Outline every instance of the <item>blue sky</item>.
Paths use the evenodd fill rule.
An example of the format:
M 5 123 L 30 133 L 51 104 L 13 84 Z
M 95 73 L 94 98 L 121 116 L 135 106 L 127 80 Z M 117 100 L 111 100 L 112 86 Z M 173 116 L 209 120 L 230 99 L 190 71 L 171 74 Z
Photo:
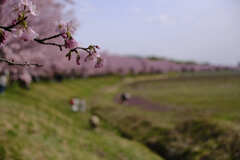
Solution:
M 239 19 L 240 13 L 240 0 L 121 0 L 117 1 L 111 0 L 76 0 L 73 6 L 75 13 L 75 17 L 79 20 L 80 24 L 76 37 L 82 45 L 86 45 L 90 43 L 99 44 L 103 48 L 113 53 L 127 55 L 127 54 L 145 56 L 155 55 L 158 56 L 186 60 L 194 60 L 200 62 L 209 62 L 217 64 L 223 64 L 234 65 L 240 61 L 240 23 Z

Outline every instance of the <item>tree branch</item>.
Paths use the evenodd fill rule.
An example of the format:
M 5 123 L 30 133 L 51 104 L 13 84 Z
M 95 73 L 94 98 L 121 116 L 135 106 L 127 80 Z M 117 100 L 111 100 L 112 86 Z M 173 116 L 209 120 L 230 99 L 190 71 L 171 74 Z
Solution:
M 61 52 L 63 49 L 64 46 L 65 48 L 65 44 L 60 44 L 52 42 L 46 42 L 46 41 L 54 39 L 59 37 L 63 35 L 65 33 L 61 33 L 45 38 L 41 39 L 37 38 L 34 39 L 34 41 L 44 45 L 49 45 L 58 47 L 60 50 Z M 82 50 L 86 52 L 90 55 L 92 55 L 94 51 L 95 53 L 96 51 L 94 47 L 95 46 L 90 46 L 86 48 L 82 47 L 77 47 L 73 49 L 71 49 L 67 55 L 70 58 L 72 52 L 74 52 L 79 55 L 78 50 Z M 10 65 L 28 66 L 33 66 L 40 67 L 43 65 L 37 64 L 32 64 L 28 62 L 22 63 L 15 63 L 14 60 L 4 59 L 6 58 L 0 58 L 0 62 L 5 62 L 9 64 Z M 24 18 L 20 20 L 16 23 L 8 26 L 0 26 L 0 29 L 7 30 L 5 31 L 12 32 L 12 29 L 23 22 L 28 18 L 26 17 L 24 17 Z M 92 50 L 93 48 L 93 52 Z
M 12 29 L 20 24 L 28 18 L 29 17 L 27 17 L 23 18 L 23 19 L 18 21 L 17 23 L 7 26 L 0 26 L 0 28 L 9 32 L 12 32 Z
M 45 42 L 45 40 L 39 39 L 34 39 L 34 41 L 38 42 L 38 43 L 46 45 L 50 45 L 59 47 L 60 51 L 64 50 L 61 48 L 65 46 L 63 44 L 59 44 L 50 42 L 49 44 L 49 42 Z
M 38 42 L 38 43 L 46 45 L 50 45 L 59 47 L 60 51 L 64 50 L 61 48 L 64 47 L 64 44 L 59 44 L 51 42 L 45 42 L 45 41 L 57 38 L 61 36 L 62 36 L 63 33 L 62 33 L 60 34 L 59 34 L 52 36 L 46 38 L 40 39 L 35 38 L 34 41 Z
M 65 33 L 62 33 L 49 37 L 41 39 L 36 39 L 39 41 L 45 41 L 57 38 L 63 35 Z
M 78 51 L 77 50 L 79 49 L 84 51 L 90 54 L 93 54 L 89 51 L 89 47 L 87 48 L 81 47 L 77 47 L 75 48 L 70 50 L 70 52 L 74 52 L 77 53 Z
M 4 62 L 8 64 L 8 65 L 12 65 L 25 66 L 31 66 L 42 67 L 43 65 L 35 63 L 31 63 L 27 62 L 23 63 L 17 63 L 13 61 L 15 60 L 4 59 L 6 58 L 0 58 L 0 62 Z

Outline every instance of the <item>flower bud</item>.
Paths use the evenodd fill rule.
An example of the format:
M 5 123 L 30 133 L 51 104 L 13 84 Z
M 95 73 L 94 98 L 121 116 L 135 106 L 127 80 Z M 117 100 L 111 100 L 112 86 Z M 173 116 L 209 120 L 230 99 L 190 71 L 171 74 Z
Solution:
M 73 49 L 77 47 L 78 45 L 77 41 L 72 38 L 68 39 L 66 39 L 65 42 L 65 48 Z
M 89 54 L 85 57 L 84 61 L 87 62 L 93 60 L 94 60 L 94 58 L 93 54 Z
M 97 63 L 95 64 L 95 68 L 99 68 L 103 67 L 103 59 L 100 57 L 97 58 Z
M 33 40 L 39 36 L 32 28 L 29 28 L 25 31 L 24 31 L 21 38 L 25 41 L 28 41 Z
M 70 51 L 66 56 L 70 62 L 71 59 L 71 55 L 72 55 Z
M 100 49 L 100 48 L 97 44 L 96 47 L 95 45 L 96 49 Z
M 80 59 L 81 59 L 80 55 L 77 55 L 76 61 L 77 65 L 80 65 Z

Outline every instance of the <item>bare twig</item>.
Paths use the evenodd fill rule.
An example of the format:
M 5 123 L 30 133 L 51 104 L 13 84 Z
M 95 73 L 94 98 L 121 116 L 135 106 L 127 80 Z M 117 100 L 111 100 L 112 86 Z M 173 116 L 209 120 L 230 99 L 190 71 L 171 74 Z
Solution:
M 46 38 L 40 39 L 35 38 L 34 41 L 38 42 L 38 43 L 46 45 L 50 45 L 59 47 L 60 51 L 62 51 L 62 47 L 66 46 L 63 44 L 59 44 L 51 42 L 44 42 L 46 41 L 57 38 L 63 35 L 63 33 L 62 33 L 60 34 L 59 34 L 52 36 Z
M 78 53 L 78 50 L 82 50 L 90 54 L 93 54 L 89 51 L 89 47 L 87 48 L 81 47 L 77 47 L 75 48 L 70 50 L 70 52 L 73 52 Z
M 41 39 L 37 39 L 40 41 L 45 41 L 57 38 L 63 35 L 65 33 L 61 33 L 59 34 L 45 38 Z
M 64 50 L 61 48 L 65 46 L 64 44 L 60 44 L 49 42 L 45 42 L 46 40 L 39 39 L 35 39 L 33 40 L 41 44 L 46 45 L 50 45 L 59 47 L 60 51 Z
M 43 65 L 35 63 L 23 62 L 25 63 L 17 63 L 13 61 L 15 60 L 11 60 L 4 58 L 0 58 L 0 62 L 4 62 L 8 64 L 8 65 L 12 65 L 25 66 L 31 66 L 42 67 Z

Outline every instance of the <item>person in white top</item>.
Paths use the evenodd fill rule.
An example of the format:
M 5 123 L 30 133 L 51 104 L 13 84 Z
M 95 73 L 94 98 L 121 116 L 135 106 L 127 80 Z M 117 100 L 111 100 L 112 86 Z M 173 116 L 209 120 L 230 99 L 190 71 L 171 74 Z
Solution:
M 0 74 L 0 94 L 4 93 L 4 92 L 6 89 L 8 80 L 8 76 L 7 72 L 4 72 Z
M 86 109 L 86 104 L 85 100 L 81 100 L 78 98 L 73 98 L 73 100 L 72 98 L 70 102 L 71 106 L 71 110 L 74 112 L 80 112 L 78 111 L 82 112 L 85 112 L 87 108 Z
M 72 111 L 74 112 L 78 112 L 79 110 L 79 99 L 75 98 L 71 99 L 71 102 L 70 102 L 72 106 L 71 107 Z

